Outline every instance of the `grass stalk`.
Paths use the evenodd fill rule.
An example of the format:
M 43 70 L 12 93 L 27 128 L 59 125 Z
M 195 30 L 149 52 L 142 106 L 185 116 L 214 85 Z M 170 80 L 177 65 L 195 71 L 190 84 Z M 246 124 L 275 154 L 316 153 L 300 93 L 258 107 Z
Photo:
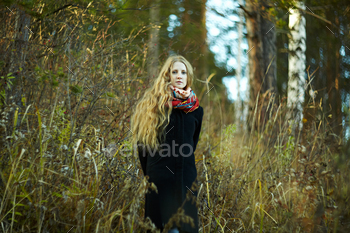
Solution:
M 44 160 L 43 154 L 42 141 L 42 123 L 41 116 L 39 110 L 36 105 L 37 114 L 38 118 L 39 136 L 40 157 L 40 163 L 39 178 L 39 205 L 38 224 L 38 232 L 40 233 L 41 231 L 42 220 L 41 215 L 42 209 L 41 205 L 42 201 L 43 191 L 42 182 L 40 182 L 41 181 L 43 181 Z
M 260 215 L 261 213 L 260 229 L 260 233 L 263 231 L 263 220 L 264 216 L 263 207 L 262 190 L 261 182 L 259 178 L 258 183 L 259 181 L 260 200 L 260 204 L 259 206 L 261 211 Z

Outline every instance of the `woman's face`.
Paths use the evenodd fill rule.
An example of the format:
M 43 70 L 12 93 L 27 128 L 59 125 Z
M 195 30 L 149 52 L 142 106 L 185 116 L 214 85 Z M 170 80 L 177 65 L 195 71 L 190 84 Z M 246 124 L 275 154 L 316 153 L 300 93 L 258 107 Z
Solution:
M 186 86 L 187 82 L 187 69 L 183 62 L 175 62 L 172 67 L 171 70 L 170 74 L 171 82 L 172 85 L 180 89 L 182 89 Z

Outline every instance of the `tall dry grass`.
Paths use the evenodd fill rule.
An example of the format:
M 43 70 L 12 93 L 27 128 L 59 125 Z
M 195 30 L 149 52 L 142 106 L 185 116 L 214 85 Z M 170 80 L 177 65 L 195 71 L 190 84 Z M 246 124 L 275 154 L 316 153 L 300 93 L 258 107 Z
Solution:
M 268 108 L 269 119 L 256 131 L 244 135 L 235 133 L 235 125 L 225 127 L 221 153 L 218 148 L 211 150 L 205 146 L 207 133 L 204 126 L 196 155 L 199 185 L 198 203 L 200 222 L 200 232 L 347 232 L 350 227 L 348 202 L 349 194 L 349 159 L 346 150 L 334 150 L 327 142 L 332 135 L 328 133 L 326 118 L 313 123 L 314 127 L 307 132 L 292 130 L 291 123 L 285 120 L 288 109 L 281 105 Z M 151 222 L 143 219 L 144 196 L 147 189 L 154 188 L 142 174 L 138 160 L 128 140 L 116 145 L 103 144 L 101 129 L 88 125 L 82 128 L 79 137 L 75 139 L 71 147 L 66 146 L 70 133 L 78 132 L 77 128 L 71 131 L 69 119 L 62 112 L 61 106 L 57 103 L 53 111 L 45 114 L 43 110 L 37 109 L 28 110 L 25 115 L 31 114 L 37 121 L 34 128 L 23 116 L 21 124 L 17 125 L 19 112 L 15 105 L 9 104 L 1 113 L 3 149 L 1 151 L 1 228 L 3 232 L 143 232 L 156 229 Z M 173 221 L 180 220 L 191 221 L 180 211 Z M 18 130 L 23 125 L 30 128 L 25 134 Z M 303 133 L 312 135 L 312 137 L 304 136 L 313 140 L 301 141 Z M 11 113 L 13 120 L 4 123 Z
M 308 107 L 316 108 L 318 116 L 317 121 L 309 122 L 306 130 L 306 121 L 304 117 L 304 129 L 300 129 L 301 123 L 288 120 L 292 113 L 284 104 L 273 104 L 275 100 L 273 96 L 255 108 L 265 111 L 261 115 L 257 110 L 254 117 L 260 122 L 257 129 L 247 133 L 235 133 L 235 125 L 226 126 L 222 150 L 206 151 L 198 163 L 200 178 L 203 185 L 199 196 L 201 223 L 201 232 L 348 232 L 350 228 L 350 215 L 348 204 L 350 189 L 348 182 L 350 175 L 349 146 L 343 145 L 340 137 L 333 134 L 321 106 L 312 104 Z

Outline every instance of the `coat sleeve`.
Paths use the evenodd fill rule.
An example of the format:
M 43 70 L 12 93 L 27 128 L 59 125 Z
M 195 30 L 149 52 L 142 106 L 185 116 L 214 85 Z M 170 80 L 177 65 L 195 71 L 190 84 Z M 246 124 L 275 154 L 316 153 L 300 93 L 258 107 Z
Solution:
M 138 155 L 141 165 L 144 175 L 144 177 L 147 173 L 146 174 L 147 160 L 147 155 L 145 146 L 142 146 L 138 145 L 137 147 L 138 151 Z
M 198 143 L 199 137 L 201 130 L 203 116 L 204 112 L 203 114 L 203 108 L 201 107 L 197 109 L 199 110 L 198 114 L 198 124 L 195 130 L 195 132 L 193 138 L 194 144 L 194 148 L 193 152 L 195 151 Z

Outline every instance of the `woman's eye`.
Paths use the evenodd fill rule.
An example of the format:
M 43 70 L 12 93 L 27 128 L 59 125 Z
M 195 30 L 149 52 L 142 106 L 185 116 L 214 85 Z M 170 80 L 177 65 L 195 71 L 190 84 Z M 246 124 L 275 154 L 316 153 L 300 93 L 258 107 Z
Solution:
M 182 72 L 182 74 L 186 74 L 186 72 Z
M 174 74 L 177 72 L 175 71 L 171 72 Z

